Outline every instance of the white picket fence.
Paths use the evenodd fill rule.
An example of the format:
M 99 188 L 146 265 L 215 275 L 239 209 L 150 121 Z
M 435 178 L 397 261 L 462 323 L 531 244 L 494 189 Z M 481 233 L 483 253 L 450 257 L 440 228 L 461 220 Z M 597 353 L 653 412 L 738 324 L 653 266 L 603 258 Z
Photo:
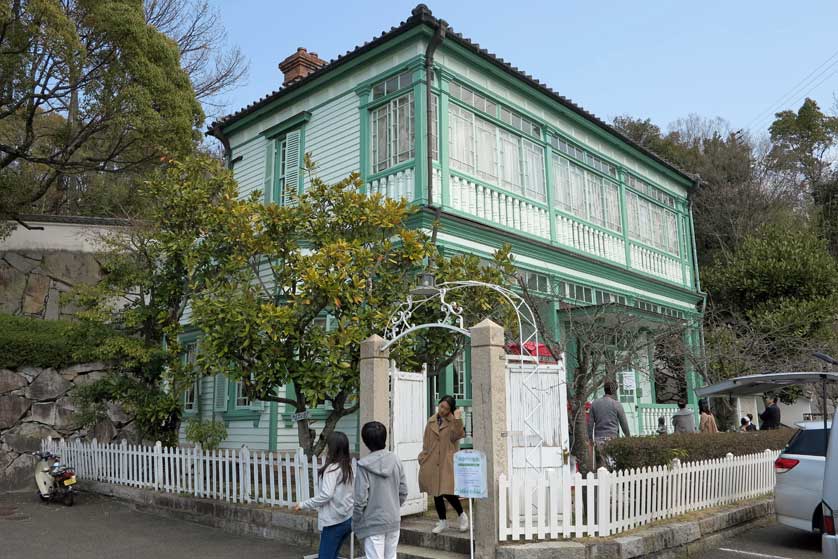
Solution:
M 98 444 L 95 439 L 91 442 L 55 440 L 47 439 L 42 442 L 42 448 L 61 456 L 63 462 L 75 468 L 79 481 L 90 480 L 239 503 L 253 503 L 290 507 L 313 496 L 317 486 L 317 470 L 323 463 L 315 457 L 307 458 L 301 449 L 285 452 L 272 452 L 251 451 L 247 448 L 235 449 L 203 450 L 199 448 L 163 447 L 159 441 L 155 446 L 132 445 L 125 441 L 115 444 Z
M 577 473 L 567 480 L 562 480 L 560 470 L 550 470 L 537 477 L 527 479 L 520 476 L 499 476 L 499 541 L 567 538 L 589 536 L 606 536 L 635 528 L 655 521 L 770 493 L 774 490 L 775 476 L 773 464 L 780 452 L 767 450 L 762 453 L 736 457 L 729 454 L 726 458 L 681 464 L 675 459 L 671 465 L 610 472 L 603 468 L 584 477 Z

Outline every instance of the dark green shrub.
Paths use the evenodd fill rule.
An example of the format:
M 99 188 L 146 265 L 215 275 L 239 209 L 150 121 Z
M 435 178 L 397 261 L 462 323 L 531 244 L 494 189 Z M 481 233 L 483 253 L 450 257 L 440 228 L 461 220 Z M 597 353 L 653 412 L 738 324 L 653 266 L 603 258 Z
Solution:
M 783 449 L 795 431 L 791 429 L 781 429 L 743 433 L 702 433 L 639 437 L 629 437 L 614 439 L 607 443 L 605 450 L 614 460 L 617 469 L 636 468 L 669 464 L 672 459 L 677 458 L 684 462 L 691 462 L 725 457 L 729 452 L 736 456 L 762 452 L 767 449 L 776 450 Z
M 24 366 L 60 368 L 72 364 L 98 360 L 98 353 L 103 341 L 116 335 L 113 332 L 103 327 L 62 320 L 43 320 L 25 317 L 0 314 L 0 368 L 14 368 Z

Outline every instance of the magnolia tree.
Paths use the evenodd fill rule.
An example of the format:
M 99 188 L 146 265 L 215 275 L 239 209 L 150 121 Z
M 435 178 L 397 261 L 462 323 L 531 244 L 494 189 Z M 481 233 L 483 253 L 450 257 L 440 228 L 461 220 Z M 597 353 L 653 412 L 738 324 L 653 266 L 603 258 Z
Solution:
M 408 296 L 416 275 L 430 262 L 448 279 L 466 279 L 472 272 L 486 279 L 494 277 L 475 257 L 443 258 L 421 230 L 407 228 L 406 222 L 414 211 L 407 202 L 364 193 L 357 173 L 336 184 L 327 184 L 316 176 L 312 162 L 305 158 L 310 181 L 304 193 L 287 205 L 265 204 L 260 196 L 238 199 L 233 184 L 212 210 L 216 215 L 196 245 L 194 268 L 212 272 L 204 275 L 192 298 L 193 324 L 203 332 L 199 361 L 207 373 L 223 371 L 233 380 L 240 381 L 247 398 L 286 404 L 299 413 L 320 407 L 328 412 L 321 426 L 303 413 L 297 423 L 300 446 L 309 454 L 320 454 L 340 419 L 358 410 L 360 343 L 372 334 L 383 334 L 393 310 Z M 414 340 L 403 347 L 399 359 L 406 363 L 419 358 L 443 363 L 460 349 L 460 341 L 424 343 Z M 482 310 L 484 317 L 496 307 L 484 292 L 464 303 L 475 321 Z M 506 257 L 502 254 L 497 257 L 498 267 Z M 318 438 L 313 427 L 321 427 Z

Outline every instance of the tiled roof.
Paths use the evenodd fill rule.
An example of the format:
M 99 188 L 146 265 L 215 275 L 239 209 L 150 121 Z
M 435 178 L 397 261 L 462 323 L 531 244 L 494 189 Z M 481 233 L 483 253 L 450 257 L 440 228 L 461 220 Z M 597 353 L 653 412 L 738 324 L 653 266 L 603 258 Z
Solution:
M 28 223 L 32 222 L 37 223 L 57 223 L 87 225 L 114 226 L 126 226 L 130 225 L 131 221 L 123 218 L 116 218 L 85 216 L 51 215 L 50 214 L 24 214 L 17 216 L 21 221 Z
M 265 106 L 359 56 L 373 49 L 413 27 L 424 24 L 434 28 L 438 27 L 440 22 L 424 4 L 419 4 L 412 12 L 408 19 L 371 40 L 339 56 L 306 77 L 271 93 L 239 110 L 210 124 L 207 134 L 212 134 L 216 131 Z M 627 143 L 659 163 L 696 183 L 697 178 L 667 161 L 633 140 L 592 113 L 584 109 L 517 67 L 512 65 L 449 27 L 446 32 L 445 41 L 452 40 L 498 67 L 515 78 L 522 80 L 544 93 L 562 105 Z

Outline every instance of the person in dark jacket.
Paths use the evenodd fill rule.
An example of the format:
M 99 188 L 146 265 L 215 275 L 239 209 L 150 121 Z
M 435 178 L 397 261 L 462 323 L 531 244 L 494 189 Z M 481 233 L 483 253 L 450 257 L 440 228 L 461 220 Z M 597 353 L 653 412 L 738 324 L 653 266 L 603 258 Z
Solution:
M 591 403 L 590 420 L 588 424 L 588 434 L 595 451 L 595 462 L 597 466 L 605 465 L 604 446 L 610 440 L 619 436 L 621 429 L 624 436 L 631 436 L 626 415 L 621 403 L 616 400 L 615 395 L 616 390 L 615 385 L 611 380 L 606 380 L 603 387 L 605 395 Z
M 766 405 L 766 409 L 759 416 L 762 421 L 761 429 L 777 429 L 780 427 L 781 417 L 781 412 L 778 406 L 778 397 L 774 396 L 770 401 L 771 403 Z
M 681 399 L 678 403 L 679 410 L 673 415 L 672 420 L 675 433 L 695 433 L 696 431 L 695 419 L 693 411 L 686 408 L 687 402 Z

